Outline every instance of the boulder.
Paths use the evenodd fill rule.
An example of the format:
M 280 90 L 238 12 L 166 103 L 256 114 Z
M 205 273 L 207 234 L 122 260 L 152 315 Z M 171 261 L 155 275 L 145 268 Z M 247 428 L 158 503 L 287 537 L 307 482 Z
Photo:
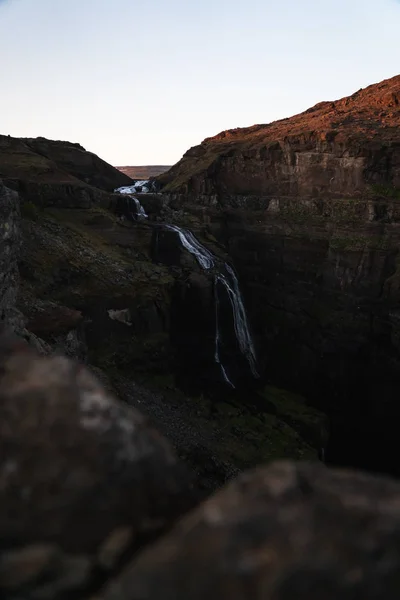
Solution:
M 148 549 L 103 591 L 100 600 L 204 600 L 332 600 L 379 600 L 398 600 L 400 587 L 400 484 L 396 481 L 352 471 L 329 470 L 322 466 L 305 463 L 280 462 L 242 475 L 181 521 L 165 539 Z
M 105 391 L 96 378 L 82 366 L 62 356 L 40 357 L 23 341 L 4 333 L 0 339 L 0 539 L 0 588 L 3 592 L 2 598 L 12 591 L 24 592 L 39 579 L 53 580 L 55 590 L 63 590 L 83 586 L 91 582 L 97 570 L 113 568 L 121 555 L 134 552 L 165 529 L 194 503 L 194 492 L 189 477 L 176 459 L 168 444 L 140 414 Z M 32 597 L 57 597 L 58 591 L 46 596 L 37 595 Z

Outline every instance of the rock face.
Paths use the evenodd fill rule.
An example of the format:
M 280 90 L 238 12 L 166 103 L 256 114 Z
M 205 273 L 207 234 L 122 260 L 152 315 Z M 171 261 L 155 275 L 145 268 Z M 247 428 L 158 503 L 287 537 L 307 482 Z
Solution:
M 318 600 L 322 598 L 330 600 L 361 598 L 366 600 L 397 599 L 400 587 L 399 551 L 400 541 L 400 485 L 396 482 L 353 472 L 341 472 L 303 463 L 276 463 L 267 468 L 244 474 L 179 523 L 165 539 L 148 549 L 98 597 L 104 600 L 158 600 L 161 589 L 163 600 L 198 600 L 206 598 L 213 600 Z
M 20 226 L 20 212 L 19 199 L 17 193 L 5 187 L 0 180 L 0 230 L 1 242 L 0 265 L 0 274 L 1 279 L 0 288 L 0 320 L 4 323 L 12 325 L 15 320 L 18 316 L 16 309 L 16 302 L 19 280 L 18 266 L 17 262 L 19 255 L 21 245 Z
M 0 377 L 0 536 L 2 540 L 0 554 L 0 587 L 5 598 L 6 592 L 21 592 L 36 579 L 39 590 L 34 598 L 57 597 L 57 592 L 89 584 L 97 569 L 112 569 L 121 554 L 134 552 L 162 531 L 179 515 L 193 505 L 194 497 L 189 479 L 166 442 L 137 411 L 112 397 L 85 368 L 61 356 L 39 357 L 21 341 L 4 334 L 0 341 L 1 370 Z M 43 576 L 54 578 L 55 591 L 46 597 L 45 590 L 51 583 Z
M 397 429 L 394 424 L 400 416 L 397 392 L 400 382 L 399 342 L 400 336 L 399 304 L 400 140 L 400 80 L 398 76 L 335 102 L 324 102 L 300 115 L 270 124 L 224 132 L 191 149 L 175 167 L 158 178 L 169 204 L 184 209 L 197 223 L 197 230 L 207 231 L 226 247 L 240 276 L 251 320 L 263 358 L 265 376 L 282 386 L 300 390 L 330 414 L 332 423 L 330 461 L 400 474 L 396 453 Z

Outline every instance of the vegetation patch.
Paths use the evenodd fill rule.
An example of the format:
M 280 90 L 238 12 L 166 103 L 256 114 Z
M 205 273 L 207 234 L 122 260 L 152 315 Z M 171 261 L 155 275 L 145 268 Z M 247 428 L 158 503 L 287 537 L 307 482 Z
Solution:
M 394 186 L 389 184 L 371 184 L 371 190 L 374 195 L 383 198 L 395 200 L 400 200 L 400 188 Z
M 371 250 L 388 250 L 391 245 L 391 237 L 387 234 L 378 235 L 346 234 L 338 234 L 333 235 L 330 240 L 329 245 L 331 250 L 339 252 L 359 252 L 366 249 Z
M 31 201 L 25 201 L 21 203 L 21 216 L 26 219 L 34 221 L 37 221 L 39 218 L 39 210 L 37 206 Z

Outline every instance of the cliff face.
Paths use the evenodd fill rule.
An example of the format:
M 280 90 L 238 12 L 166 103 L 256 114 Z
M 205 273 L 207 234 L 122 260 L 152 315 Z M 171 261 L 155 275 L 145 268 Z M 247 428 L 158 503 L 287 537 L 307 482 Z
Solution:
M 0 296 L 0 321 L 7 324 L 12 324 L 17 316 L 16 309 L 16 302 L 19 280 L 19 276 L 17 262 L 19 255 L 21 238 L 20 235 L 20 214 L 18 197 L 16 193 L 4 186 L 0 180 L 0 230 L 2 251 L 0 255 L 0 271 L 1 275 Z
M 248 128 L 225 131 L 214 137 L 205 139 L 201 145 L 190 149 L 172 169 L 158 178 L 166 192 L 176 192 L 215 195 L 222 203 L 226 194 L 253 196 L 266 199 L 272 195 L 317 197 L 332 194 L 356 195 L 365 191 L 368 184 L 375 183 L 400 187 L 400 76 L 391 79 L 357 92 L 351 96 L 335 102 L 323 102 L 299 115 L 266 125 L 257 125 Z
M 177 165 L 159 178 L 167 203 L 184 210 L 197 220 L 197 228 L 213 236 L 226 247 L 240 275 L 267 378 L 312 395 L 316 403 L 330 414 L 332 422 L 331 454 L 335 461 L 380 470 L 399 471 L 394 457 L 397 446 L 398 392 L 400 384 L 399 340 L 400 336 L 400 273 L 399 269 L 400 175 L 400 77 L 395 77 L 337 102 L 322 103 L 300 115 L 275 123 L 225 132 L 190 150 Z

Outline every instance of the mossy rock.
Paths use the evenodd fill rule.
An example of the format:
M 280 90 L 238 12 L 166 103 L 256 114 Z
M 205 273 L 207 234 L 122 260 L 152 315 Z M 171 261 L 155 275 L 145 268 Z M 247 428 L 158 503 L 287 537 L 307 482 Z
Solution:
M 326 444 L 328 432 L 328 421 L 326 415 L 309 405 L 303 397 L 297 394 L 271 386 L 266 386 L 260 394 L 270 411 L 272 406 L 276 416 L 292 428 L 303 438 L 314 447 L 318 449 Z
M 315 460 L 318 456 L 318 450 L 300 434 L 296 427 L 292 426 L 280 415 L 275 415 L 268 413 L 255 412 L 248 407 L 221 402 L 212 407 L 212 414 L 208 417 L 203 417 L 203 427 L 212 427 L 217 431 L 221 432 L 218 443 L 218 456 L 227 461 L 233 462 L 239 469 L 245 469 L 274 460 L 288 458 L 298 460 Z

